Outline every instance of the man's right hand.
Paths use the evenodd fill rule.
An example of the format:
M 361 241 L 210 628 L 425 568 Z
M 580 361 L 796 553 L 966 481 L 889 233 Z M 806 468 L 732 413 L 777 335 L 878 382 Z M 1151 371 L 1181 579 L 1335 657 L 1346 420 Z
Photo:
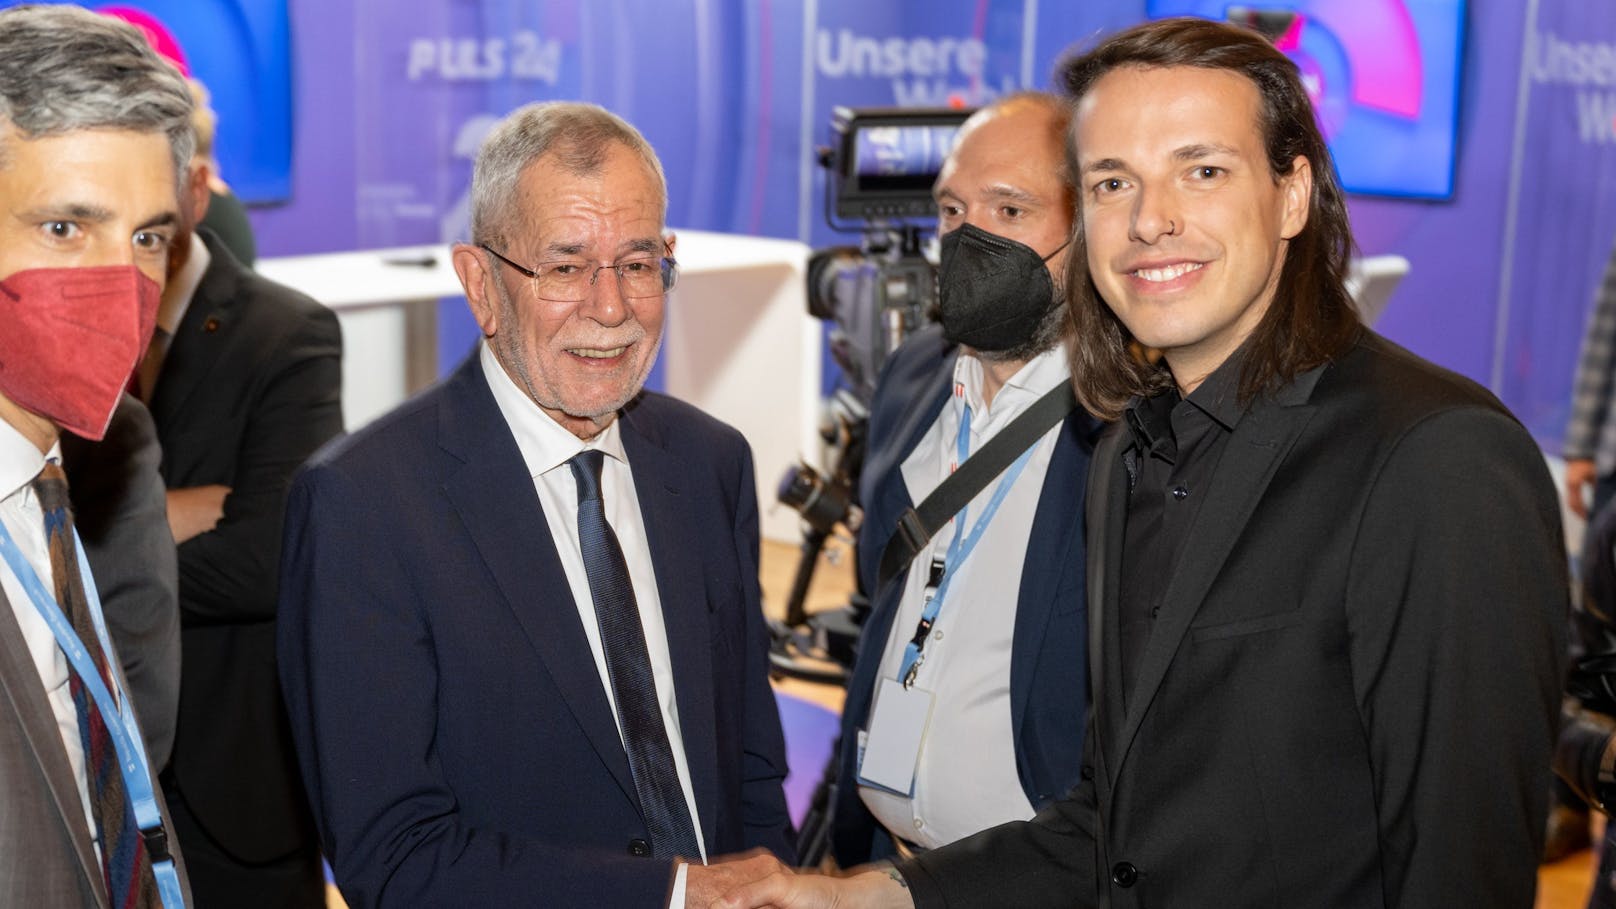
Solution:
M 914 909 L 907 882 L 889 865 L 881 864 L 846 877 L 833 877 L 810 871 L 794 872 L 783 867 L 763 878 L 744 885 L 711 904 L 712 909 L 847 909 Z
M 1596 483 L 1597 478 L 1594 459 L 1566 459 L 1565 469 L 1566 501 L 1571 510 L 1581 518 L 1588 519 L 1590 499 L 1585 498 L 1585 488 L 1591 487 Z

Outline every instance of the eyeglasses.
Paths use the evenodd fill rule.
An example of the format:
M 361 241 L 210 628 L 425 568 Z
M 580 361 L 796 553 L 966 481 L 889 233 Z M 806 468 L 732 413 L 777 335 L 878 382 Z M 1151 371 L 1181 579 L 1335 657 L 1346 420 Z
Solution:
M 610 270 L 616 273 L 618 291 L 622 297 L 631 299 L 658 297 L 672 289 L 677 280 L 677 262 L 672 256 L 634 258 L 608 265 L 596 265 L 584 260 L 562 260 L 542 263 L 532 268 L 524 267 L 484 243 L 479 245 L 502 262 L 530 279 L 537 296 L 541 299 L 557 302 L 580 302 L 587 299 L 601 270 Z

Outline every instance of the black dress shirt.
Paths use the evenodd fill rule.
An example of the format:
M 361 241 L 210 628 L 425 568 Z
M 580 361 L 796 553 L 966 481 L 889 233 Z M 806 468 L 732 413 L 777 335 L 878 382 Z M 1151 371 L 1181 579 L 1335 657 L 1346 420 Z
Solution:
M 1124 413 L 1134 441 L 1123 453 L 1130 477 L 1119 590 L 1121 658 L 1124 702 L 1131 696 L 1136 673 L 1193 522 L 1228 439 L 1242 413 L 1236 397 L 1242 358 L 1237 352 L 1211 373 L 1186 399 L 1175 388 L 1156 396 L 1135 400 Z

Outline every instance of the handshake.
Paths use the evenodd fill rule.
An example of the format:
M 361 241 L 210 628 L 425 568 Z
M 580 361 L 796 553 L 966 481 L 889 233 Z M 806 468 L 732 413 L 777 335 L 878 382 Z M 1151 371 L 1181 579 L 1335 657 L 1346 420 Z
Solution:
M 720 859 L 709 865 L 688 865 L 684 909 L 913 909 L 907 882 L 891 864 L 881 863 L 856 868 L 840 876 L 789 868 L 769 853 L 762 851 Z

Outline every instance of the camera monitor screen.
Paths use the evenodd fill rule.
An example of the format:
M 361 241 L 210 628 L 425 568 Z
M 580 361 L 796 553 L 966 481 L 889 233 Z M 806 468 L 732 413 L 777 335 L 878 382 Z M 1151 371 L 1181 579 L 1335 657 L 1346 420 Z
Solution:
M 974 110 L 934 109 L 836 109 L 833 127 L 839 135 L 835 170 L 838 182 L 836 209 L 837 217 L 867 219 L 898 219 L 936 216 L 931 191 L 936 178 L 952 147 L 960 126 Z
M 1147 0 L 1146 13 L 1152 19 L 1187 14 L 1251 25 L 1264 32 L 1299 67 L 1346 190 L 1364 194 L 1439 199 L 1452 196 L 1466 0 L 1256 0 Z

